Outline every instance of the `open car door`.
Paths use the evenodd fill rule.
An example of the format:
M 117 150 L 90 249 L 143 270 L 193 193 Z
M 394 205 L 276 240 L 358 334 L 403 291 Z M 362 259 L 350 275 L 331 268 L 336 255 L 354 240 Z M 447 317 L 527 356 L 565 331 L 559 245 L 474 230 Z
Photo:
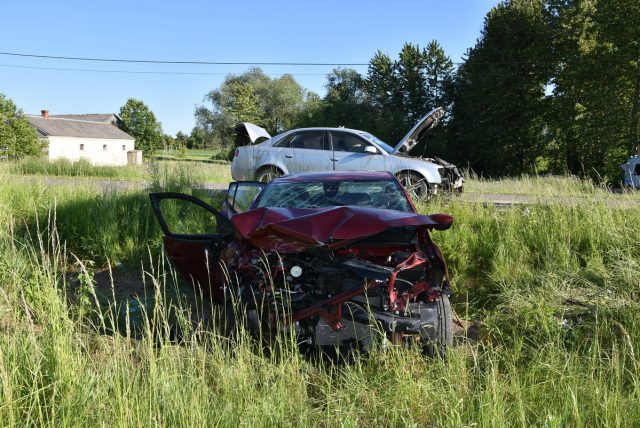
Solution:
M 219 263 L 220 253 L 233 238 L 233 227 L 229 219 L 212 207 L 196 197 L 184 194 L 171 192 L 149 194 L 151 205 L 155 215 L 164 233 L 164 249 L 177 270 L 183 277 L 199 287 L 205 295 L 210 296 L 217 302 L 224 302 L 224 296 L 222 287 L 224 283 L 224 275 L 223 270 Z
M 221 211 L 222 215 L 230 219 L 235 214 L 247 211 L 261 190 L 265 187 L 266 183 L 254 181 L 240 181 L 230 183 L 227 192 Z

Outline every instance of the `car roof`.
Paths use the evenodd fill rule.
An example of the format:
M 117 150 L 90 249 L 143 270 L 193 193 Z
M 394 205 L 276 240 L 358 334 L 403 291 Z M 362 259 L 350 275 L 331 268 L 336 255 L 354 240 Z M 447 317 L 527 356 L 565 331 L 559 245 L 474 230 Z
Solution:
M 390 172 L 386 171 L 323 171 L 321 172 L 309 172 L 287 175 L 274 179 L 271 183 L 305 182 L 310 181 L 324 181 L 361 180 L 365 181 L 372 180 L 388 180 L 394 177 Z
M 344 131 L 361 134 L 362 133 L 369 133 L 366 131 L 356 129 L 340 127 L 309 127 L 307 128 L 297 128 L 286 131 L 279 135 L 289 134 L 294 132 L 303 131 Z

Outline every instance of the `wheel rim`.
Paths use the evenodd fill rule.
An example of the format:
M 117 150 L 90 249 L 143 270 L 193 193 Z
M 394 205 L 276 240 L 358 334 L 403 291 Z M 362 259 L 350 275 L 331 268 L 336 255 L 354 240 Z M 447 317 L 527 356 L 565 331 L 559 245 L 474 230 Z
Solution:
M 268 169 L 270 170 L 263 171 L 260 176 L 258 180 L 258 181 L 263 182 L 267 182 L 267 183 L 280 176 L 280 174 L 276 171 L 272 169 Z
M 409 174 L 400 177 L 400 182 L 405 188 L 411 197 L 415 200 L 421 200 L 424 196 L 424 184 L 422 179 L 419 179 Z

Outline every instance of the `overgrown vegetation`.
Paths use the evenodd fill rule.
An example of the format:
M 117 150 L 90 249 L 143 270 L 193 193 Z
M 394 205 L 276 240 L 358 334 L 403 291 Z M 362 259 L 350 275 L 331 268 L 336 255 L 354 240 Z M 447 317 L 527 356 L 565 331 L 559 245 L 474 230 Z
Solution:
M 457 314 L 481 326 L 479 342 L 464 341 L 444 359 L 428 359 L 408 349 L 382 348 L 343 364 L 315 359 L 301 353 L 288 335 L 280 338 L 276 352 L 267 352 L 241 336 L 232 344 L 217 335 L 215 328 L 192 324 L 192 289 L 181 287 L 162 255 L 161 233 L 151 215 L 145 191 L 104 192 L 90 187 L 15 184 L 5 180 L 0 183 L 0 388 L 0 425 L 148 425 L 190 425 L 254 426 L 275 425 L 322 426 L 337 424 L 371 426 L 630 426 L 640 420 L 639 348 L 640 344 L 640 256 L 637 250 L 640 222 L 638 209 L 609 209 L 608 200 L 616 196 L 584 189 L 579 207 L 537 205 L 503 209 L 442 199 L 420 210 L 452 212 L 456 219 L 452 230 L 432 233 L 450 264 Z M 196 184 L 187 170 L 180 174 L 154 172 L 154 187 L 188 191 Z M 95 281 L 110 265 L 114 281 Z M 139 284 L 136 300 L 124 283 L 132 280 Z M 558 184 L 581 188 L 578 183 L 560 180 Z
M 189 171 L 190 176 L 201 183 L 227 183 L 232 180 L 228 163 L 207 163 L 199 162 L 195 159 L 187 161 L 175 160 L 166 161 L 162 160 L 149 162 L 140 166 L 96 166 L 84 160 L 74 162 L 64 159 L 50 161 L 40 158 L 28 158 L 20 160 L 0 163 L 0 176 L 4 175 L 10 178 L 33 175 L 42 176 L 92 178 L 100 178 L 120 180 L 147 181 L 156 173 L 160 172 L 167 177 L 183 174 L 185 170 Z
M 121 125 L 124 131 L 135 138 L 135 148 L 143 151 L 146 156 L 151 155 L 162 146 L 163 136 L 161 123 L 157 120 L 154 114 L 148 106 L 143 102 L 134 98 L 130 98 L 120 109 L 119 116 L 121 120 Z
M 39 155 L 42 151 L 45 145 L 37 137 L 36 131 L 28 122 L 25 118 L 22 110 L 18 108 L 12 100 L 0 92 L 0 159 Z
M 441 105 L 448 113 L 440 127 L 424 142 L 413 149 L 413 155 L 435 155 L 486 176 L 499 177 L 537 173 L 570 174 L 618 183 L 622 177 L 620 166 L 640 142 L 640 3 L 636 0 L 595 0 L 573 1 L 543 0 L 503 0 L 487 13 L 479 37 L 460 63 L 455 64 L 436 40 L 404 43 L 396 56 L 380 51 L 373 53 L 365 74 L 349 68 L 337 68 L 327 75 L 324 97 L 306 92 L 289 75 L 272 81 L 258 69 L 227 77 L 222 85 L 205 96 L 212 105 L 196 108 L 197 126 L 192 133 L 200 141 L 231 141 L 230 131 L 237 122 L 249 121 L 265 127 L 271 132 L 306 126 L 342 126 L 369 131 L 394 146 L 419 118 Z M 266 96 L 265 86 L 280 84 L 280 92 Z

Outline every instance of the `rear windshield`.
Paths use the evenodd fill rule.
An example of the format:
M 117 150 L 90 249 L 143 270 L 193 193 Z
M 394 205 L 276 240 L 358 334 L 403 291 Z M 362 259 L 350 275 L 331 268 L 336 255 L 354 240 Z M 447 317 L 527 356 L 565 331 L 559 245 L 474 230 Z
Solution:
M 412 208 L 400 186 L 395 181 L 389 180 L 361 181 L 344 180 L 343 181 L 276 183 L 270 184 L 264 189 L 256 203 L 256 207 L 307 208 L 317 208 L 337 206 L 356 206 L 385 209 L 390 209 L 405 212 L 413 212 Z

